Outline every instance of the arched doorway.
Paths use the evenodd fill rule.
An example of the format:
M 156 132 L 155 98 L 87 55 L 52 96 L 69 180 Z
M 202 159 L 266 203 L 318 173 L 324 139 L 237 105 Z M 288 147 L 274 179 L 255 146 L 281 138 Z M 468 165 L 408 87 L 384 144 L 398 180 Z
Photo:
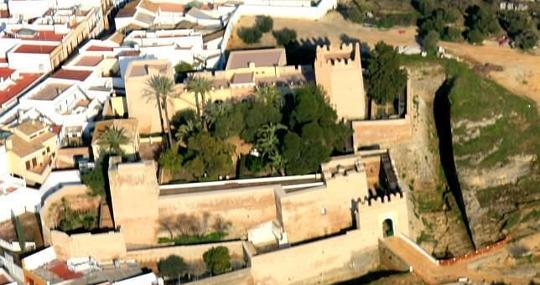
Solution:
M 394 235 L 394 231 L 393 222 L 390 218 L 388 218 L 384 220 L 382 225 L 383 233 L 383 237 L 390 237 Z

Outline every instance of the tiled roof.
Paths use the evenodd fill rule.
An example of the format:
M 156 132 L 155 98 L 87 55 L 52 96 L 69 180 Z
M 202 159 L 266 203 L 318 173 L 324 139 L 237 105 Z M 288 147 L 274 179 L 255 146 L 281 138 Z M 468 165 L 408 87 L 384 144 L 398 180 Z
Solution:
M 136 8 L 140 1 L 134 1 L 127 4 L 117 13 L 116 17 L 132 17 L 136 12 Z
M 159 10 L 165 12 L 180 13 L 184 12 L 185 8 L 185 6 L 181 4 L 171 3 L 159 3 Z
M 154 12 L 154 13 L 158 11 L 159 6 L 156 4 L 150 1 L 146 0 L 142 0 L 138 7 L 142 8 L 149 11 Z
M 227 70 L 231 69 L 246 68 L 252 63 L 257 67 L 268 67 L 281 65 L 285 59 L 285 50 L 282 48 L 278 48 L 274 49 L 265 49 L 257 50 L 239 51 L 235 51 L 231 52 L 228 60 L 226 68 Z
M 0 67 L 0 80 L 2 81 L 8 79 L 15 71 L 15 70 L 8 68 L 4 68 Z
M 80 58 L 75 65 L 80 66 L 95 66 L 99 64 L 103 59 L 103 57 L 101 56 L 84 56 Z
M 37 92 L 31 96 L 31 99 L 38 100 L 53 100 L 61 94 L 70 87 L 72 86 L 72 84 L 58 83 L 48 83 L 42 88 Z
M 3 90 L 0 90 L 0 105 L 4 104 L 10 100 L 15 97 L 26 88 L 37 80 L 42 74 L 28 73 L 19 73 L 19 79 L 14 82 L 15 83 L 10 85 Z
M 35 45 L 23 44 L 18 47 L 14 52 L 17 53 L 23 53 L 42 54 L 49 54 L 58 46 L 46 45 Z
M 52 77 L 55 78 L 65 79 L 83 81 L 92 73 L 92 71 L 80 70 L 72 70 L 61 68 L 63 69 L 61 69 L 55 73 L 54 73 Z

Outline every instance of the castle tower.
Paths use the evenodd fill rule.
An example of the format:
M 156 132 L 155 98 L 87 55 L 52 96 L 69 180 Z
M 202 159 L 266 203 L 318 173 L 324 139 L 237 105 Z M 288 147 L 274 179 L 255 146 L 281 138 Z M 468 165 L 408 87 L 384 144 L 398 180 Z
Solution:
M 114 158 L 111 158 L 108 172 L 114 224 L 124 234 L 124 238 L 128 248 L 135 246 L 153 244 L 157 242 L 158 206 L 159 186 L 157 182 L 156 173 L 156 166 L 154 161 L 147 161 L 132 163 L 113 163 Z
M 360 120 L 365 119 L 366 111 L 366 99 L 363 80 L 360 52 L 360 46 L 357 42 L 356 44 L 345 44 L 340 47 L 324 46 L 320 46 L 316 48 L 315 71 L 316 84 L 321 85 L 326 92 L 331 104 L 336 110 L 338 117 L 350 120 Z

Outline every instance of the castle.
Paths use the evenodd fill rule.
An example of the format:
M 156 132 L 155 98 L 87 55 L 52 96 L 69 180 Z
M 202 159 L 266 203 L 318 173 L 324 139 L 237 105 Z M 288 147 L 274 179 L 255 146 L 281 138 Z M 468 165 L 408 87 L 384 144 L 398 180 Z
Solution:
M 84 187 L 66 186 L 47 198 L 41 210 L 45 241 L 54 247 L 59 256 L 66 259 L 84 256 L 91 256 L 101 261 L 129 258 L 145 262 L 158 249 L 158 238 L 168 237 L 171 233 L 182 234 L 166 227 L 187 219 L 209 225 L 222 224 L 228 240 L 240 240 L 251 261 L 251 273 L 254 280 L 269 278 L 270 272 L 266 272 L 256 261 L 277 258 L 273 255 L 281 255 L 325 242 L 333 243 L 337 240 L 352 244 L 352 248 L 339 254 L 350 254 L 352 250 L 376 250 L 379 238 L 396 234 L 409 235 L 410 202 L 408 190 L 399 185 L 388 151 L 378 150 L 337 157 L 321 165 L 321 174 L 165 185 L 158 185 L 156 178 L 156 164 L 151 161 L 123 163 L 111 157 L 109 175 L 113 227 L 102 232 L 68 234 L 55 229 L 54 210 L 61 198 L 76 202 L 83 194 Z M 189 253 L 194 249 L 181 246 L 169 248 L 190 261 L 202 258 Z M 291 273 L 280 276 L 273 276 L 273 284 L 281 284 L 291 278 L 298 280 L 310 277 Z M 311 262 L 316 262 L 318 258 L 330 258 L 323 252 Z M 338 266 L 330 261 L 329 266 Z M 243 252 L 237 249 L 239 256 Z

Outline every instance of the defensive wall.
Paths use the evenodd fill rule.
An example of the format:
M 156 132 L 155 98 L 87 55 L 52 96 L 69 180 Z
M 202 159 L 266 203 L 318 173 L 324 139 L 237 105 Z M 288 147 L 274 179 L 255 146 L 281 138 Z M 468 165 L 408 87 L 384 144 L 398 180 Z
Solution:
M 69 235 L 64 232 L 53 230 L 50 233 L 51 246 L 52 244 L 58 257 L 65 260 L 72 258 L 91 256 L 99 261 L 109 261 L 113 259 L 126 257 L 126 245 L 123 232 L 111 231 L 100 233 L 82 233 Z
M 410 139 L 412 135 L 413 106 L 413 92 L 410 77 L 407 81 L 406 90 L 406 110 L 405 115 L 401 118 L 377 120 L 356 120 L 352 121 L 353 137 L 353 144 L 356 152 L 360 146 L 378 144 L 385 145 L 403 142 Z

